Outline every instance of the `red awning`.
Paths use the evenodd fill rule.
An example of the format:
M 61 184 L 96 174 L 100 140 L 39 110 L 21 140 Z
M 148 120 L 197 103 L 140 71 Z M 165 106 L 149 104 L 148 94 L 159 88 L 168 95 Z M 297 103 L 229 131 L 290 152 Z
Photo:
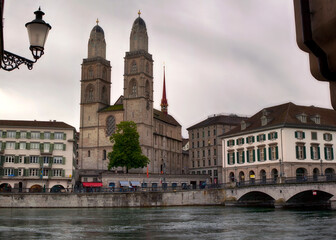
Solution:
M 82 183 L 83 187 L 102 187 L 103 186 L 102 183 L 98 182 L 84 182 Z

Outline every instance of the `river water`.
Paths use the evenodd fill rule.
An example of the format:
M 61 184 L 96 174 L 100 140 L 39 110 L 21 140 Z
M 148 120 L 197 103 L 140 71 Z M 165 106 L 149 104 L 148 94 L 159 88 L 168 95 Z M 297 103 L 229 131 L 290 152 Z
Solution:
M 264 239 L 336 239 L 336 211 L 279 210 L 275 209 L 251 208 L 209 207 L 170 207 L 166 208 L 128 208 L 68 209 L 0 209 L 0 239 L 163 239 L 203 239 L 207 240 L 218 239 L 251 239 L 255 240 Z

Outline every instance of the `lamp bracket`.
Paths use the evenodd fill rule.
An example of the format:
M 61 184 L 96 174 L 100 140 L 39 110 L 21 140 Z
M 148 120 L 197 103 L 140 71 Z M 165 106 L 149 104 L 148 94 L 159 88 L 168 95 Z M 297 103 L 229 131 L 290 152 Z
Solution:
M 36 61 L 36 60 L 34 61 L 27 59 L 17 55 L 4 50 L 3 53 L 3 58 L 1 63 L 1 67 L 2 69 L 7 71 L 11 71 L 17 68 L 19 69 L 19 67 L 21 64 L 25 64 L 29 70 L 32 70 L 33 66 L 33 65 Z

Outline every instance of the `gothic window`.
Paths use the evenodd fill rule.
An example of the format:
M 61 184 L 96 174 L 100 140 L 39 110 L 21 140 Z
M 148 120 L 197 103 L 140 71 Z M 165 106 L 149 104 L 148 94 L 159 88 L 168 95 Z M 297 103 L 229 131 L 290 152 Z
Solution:
M 149 82 L 147 79 L 145 87 L 145 92 L 146 98 L 149 98 L 150 94 L 150 91 Z
M 94 88 L 92 84 L 91 84 L 87 86 L 86 89 L 85 93 L 86 101 L 88 102 L 92 102 L 94 98 Z
M 115 132 L 116 124 L 115 117 L 111 115 L 112 116 L 109 116 L 106 120 L 106 135 L 109 136 L 113 136 L 111 135 Z
M 88 75 L 89 79 L 92 79 L 93 77 L 93 70 L 91 66 L 88 70 Z
M 130 97 L 136 97 L 137 95 L 137 84 L 135 79 L 132 79 L 129 85 L 129 91 Z
M 133 61 L 131 65 L 131 73 L 136 73 L 137 71 L 137 65 L 135 61 Z

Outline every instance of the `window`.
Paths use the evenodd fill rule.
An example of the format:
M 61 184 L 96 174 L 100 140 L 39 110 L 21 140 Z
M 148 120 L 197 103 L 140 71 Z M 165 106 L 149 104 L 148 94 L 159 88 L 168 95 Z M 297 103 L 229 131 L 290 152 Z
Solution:
M 311 119 L 315 124 L 320 124 L 321 121 L 319 120 L 321 120 L 319 115 L 314 115 L 316 116 L 312 116 Z
M 192 133 L 192 139 L 194 139 L 194 133 Z
M 14 131 L 7 131 L 7 138 L 15 138 L 16 136 L 16 132 Z
M 208 159 L 208 166 L 211 166 L 211 161 L 212 160 Z
M 103 150 L 103 160 L 106 160 L 107 156 L 106 150 Z M 148 152 L 147 155 L 148 157 Z
M 137 65 L 135 61 L 133 61 L 131 65 L 131 73 L 136 73 L 137 71 Z
M 35 142 L 31 142 L 33 143 L 30 143 L 30 149 L 39 149 L 39 145 L 41 144 Z
M 208 150 L 208 156 L 212 155 L 211 154 L 211 150 L 209 148 Z
M 192 142 L 192 148 L 194 148 L 194 142 Z
M 208 130 L 208 136 L 210 136 L 210 130 Z
M 53 163 L 56 164 L 62 164 L 63 162 L 63 157 L 61 156 L 55 156 L 53 160 Z
M 45 132 L 44 135 L 44 139 L 50 139 L 51 135 L 50 132 Z
M 23 176 L 24 169 L 20 168 L 18 170 L 18 176 Z
M 24 161 L 24 156 L 20 155 L 22 156 L 19 156 L 19 160 L 18 163 L 23 163 Z
M 301 113 L 303 114 L 300 114 L 296 116 L 298 120 L 302 122 L 302 123 L 306 123 L 307 121 L 307 115 L 305 113 Z
M 269 147 L 269 160 L 274 160 L 278 159 L 278 147 L 277 145 L 273 145 Z
M 300 139 L 304 139 L 305 137 L 305 133 L 301 131 L 295 131 L 295 138 Z
M 236 140 L 238 146 L 239 145 L 245 144 L 244 143 L 244 138 L 240 138 Z
M 205 135 L 204 130 L 203 129 L 202 136 L 204 139 Z
M 311 145 L 310 149 L 311 153 L 311 159 L 316 160 L 320 159 L 320 149 L 318 145 L 316 144 L 312 145 Z
M 6 142 L 6 149 L 15 149 L 15 142 Z
M 43 163 L 45 164 L 49 164 L 50 158 L 45 156 L 44 158 L 43 156 Z
M 245 161 L 244 154 L 244 150 L 242 149 L 240 150 L 238 150 L 237 153 L 237 163 L 239 164 L 243 164 Z
M 203 167 L 205 167 L 205 160 L 203 160 Z
M 324 151 L 325 153 L 325 159 L 328 160 L 333 160 L 334 158 L 333 154 L 333 150 L 332 145 L 325 145 Z
M 44 143 L 43 148 L 44 152 L 49 152 L 50 150 L 50 143 Z
M 323 139 L 326 141 L 331 141 L 332 139 L 332 135 L 329 133 L 324 133 L 323 135 Z
M 194 159 L 195 155 L 194 152 L 192 152 L 192 156 Z
M 192 162 L 192 166 L 194 169 L 195 165 L 194 161 L 192 161 Z
M 106 122 L 106 135 L 109 136 L 113 136 L 111 135 L 115 132 L 116 126 L 116 121 L 114 116 L 111 115 L 107 117 Z
M 20 132 L 20 138 L 27 138 L 27 132 Z
M 38 176 L 38 169 L 29 169 L 29 176 Z
M 205 157 L 205 150 L 203 150 L 202 153 L 202 157 Z
M 8 163 L 13 163 L 15 158 L 15 156 L 5 156 L 5 162 Z
M 235 156 L 234 152 L 228 152 L 227 155 L 228 161 L 228 165 L 232 165 L 235 164 Z
M 255 140 L 254 136 L 250 136 L 246 138 L 246 142 L 249 144 L 253 143 Z
M 311 139 L 313 140 L 317 140 L 317 132 L 311 132 Z
M 211 176 L 212 176 L 212 170 L 208 170 L 208 175 Z
M 197 138 L 199 138 L 199 132 L 197 132 Z
M 267 125 L 268 121 L 267 117 L 266 116 L 262 116 L 261 119 L 261 125 L 263 126 Z
M 42 175 L 45 176 L 49 176 L 49 169 L 42 169 Z
M 214 170 L 214 176 L 217 177 L 218 175 L 218 170 Z
M 247 152 L 247 162 L 251 163 L 254 162 L 255 162 L 255 153 L 254 149 L 248 149 Z
M 64 137 L 64 133 L 63 133 L 58 132 L 54 133 L 54 139 L 63 139 Z
M 90 150 L 88 150 L 88 157 L 90 157 Z
M 266 148 L 264 147 L 260 147 L 257 149 L 258 161 L 266 161 Z
M 24 142 L 20 142 L 19 147 L 19 149 L 26 149 L 26 143 Z
M 197 141 L 197 146 L 199 149 L 199 141 Z
M 302 144 L 298 144 L 296 147 L 296 158 L 300 160 L 306 159 L 306 149 L 304 145 Z
M 30 159 L 30 163 L 38 163 L 38 161 L 39 157 L 37 156 L 30 156 L 29 161 Z
M 14 169 L 12 168 L 5 168 L 4 171 L 4 175 L 7 176 L 14 176 Z
M 214 145 L 216 145 L 216 139 L 214 139 Z
M 214 164 L 216 167 L 217 163 L 217 160 L 215 158 L 214 160 Z
M 261 134 L 257 136 L 257 140 L 258 142 L 262 142 L 266 140 L 266 135 L 265 134 Z
M 269 140 L 273 140 L 277 139 L 278 135 L 277 137 L 277 132 L 272 132 L 268 134 L 268 138 Z
M 62 169 L 53 169 L 53 176 L 57 177 L 61 177 L 62 175 Z
M 198 150 L 197 152 L 197 156 L 199 159 L 200 155 L 200 152 Z
M 235 141 L 232 139 L 231 140 L 227 140 L 227 146 L 230 147 L 234 146 Z
M 216 129 L 213 130 L 213 135 L 216 136 Z
M 199 168 L 200 166 L 200 161 L 198 160 L 197 162 L 199 163 L 197 164 Z
M 202 147 L 205 147 L 205 141 L 203 139 L 202 144 L 203 144 Z
M 31 132 L 31 138 L 34 139 L 39 139 L 40 137 L 40 132 Z
M 217 155 L 216 150 L 215 148 L 214 150 L 214 156 L 216 156 Z

